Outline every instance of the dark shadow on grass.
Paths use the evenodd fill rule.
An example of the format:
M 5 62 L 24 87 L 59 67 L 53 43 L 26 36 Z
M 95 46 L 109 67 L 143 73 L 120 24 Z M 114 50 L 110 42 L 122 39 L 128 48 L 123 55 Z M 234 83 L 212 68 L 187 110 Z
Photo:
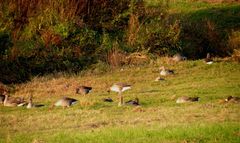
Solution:
M 137 92 L 138 93 L 156 93 L 160 91 L 161 90 L 146 90 Z

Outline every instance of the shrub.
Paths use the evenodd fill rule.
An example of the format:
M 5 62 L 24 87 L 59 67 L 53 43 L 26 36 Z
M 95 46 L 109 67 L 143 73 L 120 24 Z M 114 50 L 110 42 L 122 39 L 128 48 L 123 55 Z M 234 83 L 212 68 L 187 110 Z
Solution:
M 0 45 L 1 51 L 0 56 L 5 58 L 0 64 L 1 69 L 7 69 L 0 72 L 0 76 L 9 73 L 9 78 L 5 76 L 0 79 L 1 81 L 10 82 L 22 81 L 27 80 L 30 76 L 35 75 L 59 72 L 78 72 L 92 65 L 99 66 L 100 69 L 105 67 L 100 63 L 106 63 L 113 67 L 121 66 L 127 63 L 135 63 L 140 59 L 144 61 L 141 63 L 147 63 L 149 59 L 130 53 L 144 53 L 141 51 L 162 55 L 172 54 L 181 49 L 179 38 L 180 27 L 178 22 L 169 25 L 167 18 L 168 2 L 156 1 L 154 5 L 151 2 L 142 0 L 116 0 L 112 1 L 106 0 L 90 1 L 82 0 L 62 0 L 50 1 L 40 0 L 36 1 L 24 0 L 1 0 L 0 9 L 0 26 L 3 27 L 0 31 Z M 131 57 L 131 62 L 127 62 L 127 57 Z
M 0 59 L 5 55 L 7 55 L 9 49 L 12 45 L 12 41 L 10 36 L 7 32 L 1 31 L 1 28 L 0 31 Z

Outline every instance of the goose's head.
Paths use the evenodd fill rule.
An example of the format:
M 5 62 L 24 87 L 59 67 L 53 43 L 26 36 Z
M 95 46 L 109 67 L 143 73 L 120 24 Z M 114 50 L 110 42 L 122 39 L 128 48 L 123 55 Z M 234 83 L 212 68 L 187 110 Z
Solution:
M 232 96 L 228 96 L 225 100 L 226 101 L 228 101 L 232 99 L 233 97 Z
M 211 57 L 209 52 L 208 54 L 207 52 L 207 54 L 206 58 L 210 58 Z
M 8 92 L 7 91 L 3 91 L 2 95 L 6 95 L 4 96 L 8 95 Z
M 33 96 L 31 94 L 29 97 L 29 102 L 32 102 Z
M 139 98 L 136 97 L 135 100 L 138 105 L 139 103 Z

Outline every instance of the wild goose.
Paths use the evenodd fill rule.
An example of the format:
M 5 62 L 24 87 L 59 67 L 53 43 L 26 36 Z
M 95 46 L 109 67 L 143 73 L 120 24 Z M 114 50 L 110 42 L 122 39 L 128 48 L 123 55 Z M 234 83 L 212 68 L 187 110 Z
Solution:
M 207 53 L 207 55 L 205 59 L 204 60 L 206 64 L 212 64 L 213 62 L 212 58 L 211 57 L 210 53 Z
M 22 106 L 26 104 L 26 103 L 23 98 L 9 98 L 9 97 L 6 93 L 4 101 L 4 106 L 13 107 L 18 106 Z
M 62 106 L 63 108 L 67 107 L 71 107 L 70 106 L 75 104 L 78 100 L 72 98 L 66 97 L 64 97 L 60 99 L 53 104 L 50 108 L 51 109 L 55 106 Z
M 109 91 L 107 92 L 110 92 L 110 90 L 118 93 L 119 97 L 119 104 L 118 105 L 120 106 L 124 104 L 122 92 L 126 91 L 127 90 L 131 89 L 131 85 L 124 83 L 116 83 L 111 86 Z
M 157 77 L 154 81 L 164 81 L 165 79 L 161 77 Z
M 165 67 L 163 66 L 158 69 L 162 70 L 160 71 L 160 75 L 165 76 L 169 75 L 174 74 L 174 71 L 172 70 L 165 69 Z
M 76 94 L 80 94 L 85 95 L 89 93 L 90 91 L 91 93 L 92 87 L 84 86 L 80 86 L 76 88 Z
M 181 54 L 175 54 L 172 59 L 174 62 L 178 62 L 181 61 L 186 60 L 188 59 L 184 56 L 179 55 Z
M 38 107 L 41 107 L 45 105 L 39 104 L 33 104 L 32 97 L 33 99 L 32 94 L 29 98 L 29 101 L 27 105 L 27 109 Z
M 224 100 L 227 102 L 240 103 L 240 97 L 237 97 L 229 96 Z
M 176 103 L 184 103 L 191 102 L 195 102 L 199 101 L 199 97 L 193 97 L 181 96 L 183 97 L 179 97 L 176 101 Z
M 136 100 L 130 100 L 124 103 L 128 105 L 138 106 L 141 105 L 139 103 L 139 99 L 137 98 L 134 99 Z
M 113 100 L 109 97 L 107 98 L 103 98 L 103 101 L 106 102 L 113 102 Z

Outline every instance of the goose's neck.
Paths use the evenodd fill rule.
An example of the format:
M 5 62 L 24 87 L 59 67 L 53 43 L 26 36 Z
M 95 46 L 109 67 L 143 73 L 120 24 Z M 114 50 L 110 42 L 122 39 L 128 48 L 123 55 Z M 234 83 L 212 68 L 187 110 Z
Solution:
M 139 103 L 139 99 L 137 97 L 135 100 L 138 105 Z
M 4 104 L 6 104 L 8 99 L 8 95 L 5 95 Z

